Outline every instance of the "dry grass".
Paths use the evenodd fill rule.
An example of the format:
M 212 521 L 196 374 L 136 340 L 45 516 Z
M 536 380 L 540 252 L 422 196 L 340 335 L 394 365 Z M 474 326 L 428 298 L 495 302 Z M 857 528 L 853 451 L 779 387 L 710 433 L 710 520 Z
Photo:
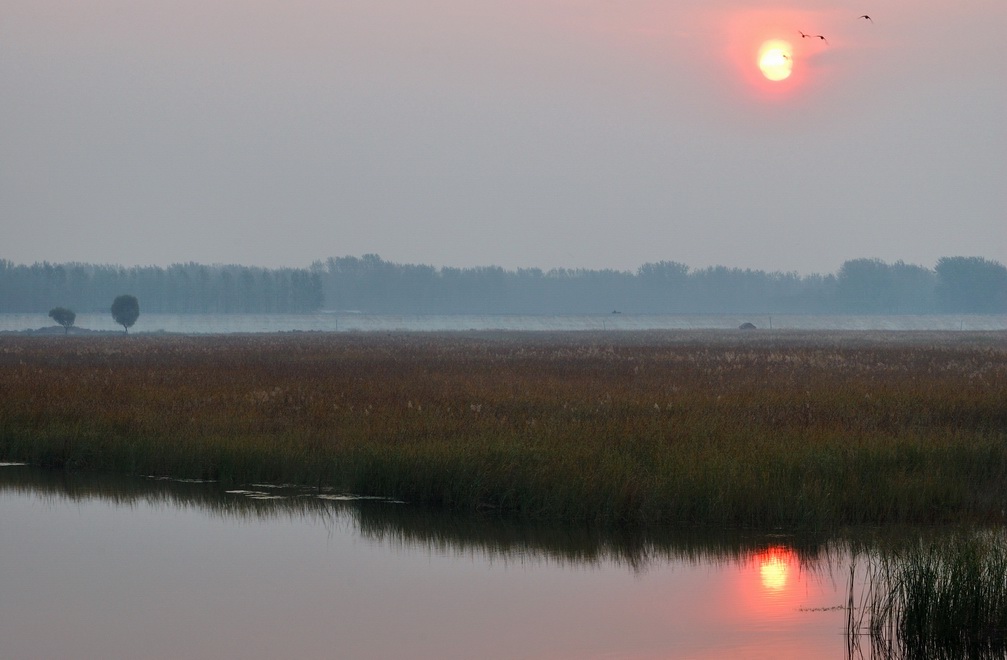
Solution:
M 675 523 L 762 526 L 828 526 L 840 524 L 1000 519 L 1007 500 L 1007 336 L 1003 333 L 821 333 L 643 332 L 631 333 L 288 334 L 223 337 L 0 337 L 0 460 L 25 460 L 39 465 L 245 482 L 264 481 L 327 485 L 450 508 L 491 509 L 522 517 L 637 525 Z

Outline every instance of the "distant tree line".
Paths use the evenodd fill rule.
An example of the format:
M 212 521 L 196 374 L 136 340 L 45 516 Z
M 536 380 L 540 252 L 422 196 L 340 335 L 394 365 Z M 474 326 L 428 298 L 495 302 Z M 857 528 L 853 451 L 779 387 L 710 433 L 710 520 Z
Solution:
M 456 268 L 392 263 L 371 254 L 360 257 L 347 256 L 315 262 L 309 269 L 268 269 L 239 266 L 205 266 L 196 263 L 128 268 L 74 263 L 19 265 L 0 259 L 0 312 L 42 312 L 58 305 L 80 312 L 108 311 L 108 301 L 127 290 L 141 300 L 146 313 L 305 313 L 322 309 L 395 314 L 597 314 L 615 311 L 634 314 L 705 313 L 876 314 L 1007 313 L 1007 267 L 982 257 L 944 257 L 932 268 L 900 262 L 889 264 L 877 259 L 847 260 L 836 274 L 806 275 L 716 266 L 697 270 L 673 261 L 652 262 L 632 271 L 576 269 L 521 269 L 510 271 L 497 267 Z
M 488 313 L 509 314 L 595 314 L 615 311 L 638 314 L 703 313 L 837 313 L 870 314 L 1007 313 L 1007 267 L 981 257 L 945 257 L 932 269 L 900 262 L 889 264 L 877 259 L 858 259 L 845 262 L 837 274 L 807 275 L 716 266 L 697 270 L 670 260 L 645 264 L 634 272 L 610 270 L 528 269 L 509 271 L 496 267 L 448 268 L 390 263 L 375 255 L 334 258 L 313 264 L 312 272 L 321 273 L 326 308 L 381 313 L 418 314 Z
M 56 305 L 80 312 L 108 312 L 109 302 L 123 291 L 129 291 L 142 301 L 145 313 L 299 313 L 317 311 L 323 304 L 321 274 L 304 269 L 269 269 L 232 265 L 175 264 L 166 268 L 151 266 L 125 268 L 107 265 L 38 263 L 27 266 L 0 259 L 0 312 L 43 312 Z

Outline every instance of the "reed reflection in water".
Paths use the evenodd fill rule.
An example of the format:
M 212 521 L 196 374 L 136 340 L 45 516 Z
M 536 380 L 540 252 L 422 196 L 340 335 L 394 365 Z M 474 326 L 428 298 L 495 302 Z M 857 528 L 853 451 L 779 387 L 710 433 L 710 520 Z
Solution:
M 68 475 L 12 466 L 0 470 L 0 657 L 146 658 L 602 658 L 843 657 L 845 613 L 834 608 L 845 600 L 844 555 L 825 540 L 757 535 L 683 533 L 598 535 L 587 530 L 511 524 L 500 520 L 436 514 L 406 505 L 371 501 L 342 501 L 295 489 L 251 486 L 229 495 L 213 484 Z

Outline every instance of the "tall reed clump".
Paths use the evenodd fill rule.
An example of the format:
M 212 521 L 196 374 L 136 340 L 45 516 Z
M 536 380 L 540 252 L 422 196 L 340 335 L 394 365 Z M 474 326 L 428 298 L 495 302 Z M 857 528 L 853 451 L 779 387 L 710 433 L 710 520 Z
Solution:
M 999 532 L 961 533 L 937 540 L 925 541 L 893 554 L 876 556 L 868 560 L 864 590 L 860 598 L 861 606 L 855 615 L 854 580 L 850 584 L 851 615 L 847 621 L 851 647 L 858 647 L 862 636 L 869 636 L 872 648 L 879 657 L 956 659 L 961 658 L 1002 658 L 1007 656 L 1007 537 Z
M 469 333 L 376 335 L 351 333 L 197 337 L 0 337 L 0 458 L 65 469 L 110 471 L 244 482 L 271 482 L 326 486 L 445 508 L 492 511 L 509 516 L 635 526 L 667 524 L 816 527 L 866 523 L 910 523 L 1001 519 L 1007 500 L 1007 352 L 1003 335 L 915 335 L 695 333 Z

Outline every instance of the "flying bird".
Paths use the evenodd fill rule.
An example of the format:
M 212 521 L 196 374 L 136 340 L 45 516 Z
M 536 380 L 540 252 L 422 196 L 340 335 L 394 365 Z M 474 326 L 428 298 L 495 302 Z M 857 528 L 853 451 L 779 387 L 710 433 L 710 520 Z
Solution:
M 799 31 L 799 35 L 800 34 L 802 38 L 818 38 L 825 42 L 826 44 L 828 43 L 826 39 L 823 35 L 815 35 L 807 34 L 802 31 Z
M 858 17 L 858 19 L 866 19 L 871 22 L 873 22 L 873 20 L 870 16 L 865 14 Z

